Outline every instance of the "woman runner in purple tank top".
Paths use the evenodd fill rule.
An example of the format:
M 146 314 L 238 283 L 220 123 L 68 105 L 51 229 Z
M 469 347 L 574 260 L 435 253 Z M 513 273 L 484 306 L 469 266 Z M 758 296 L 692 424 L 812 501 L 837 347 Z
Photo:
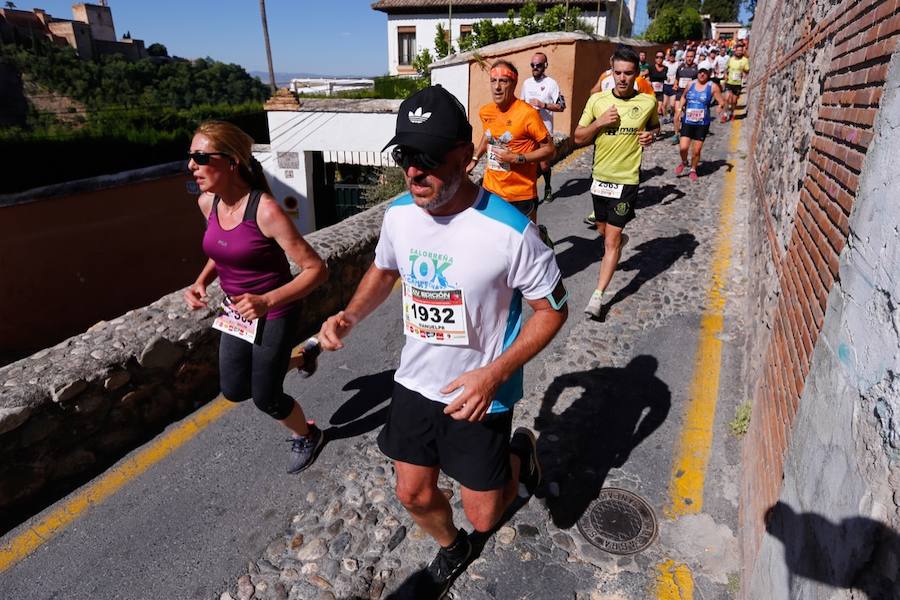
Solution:
M 304 239 L 272 196 L 260 164 L 250 154 L 253 140 L 236 126 L 226 122 L 210 121 L 199 126 L 191 143 L 188 166 L 201 191 L 198 204 L 208 223 L 202 246 L 209 259 L 197 279 L 183 294 L 190 309 L 207 308 L 206 288 L 217 278 L 240 318 L 257 323 L 253 342 L 222 332 L 219 351 L 220 389 L 228 400 L 238 402 L 252 397 L 257 408 L 283 423 L 292 433 L 289 473 L 301 472 L 311 464 L 323 442 L 322 432 L 313 424 L 308 424 L 301 406 L 283 391 L 283 381 L 288 368 L 299 320 L 299 301 L 326 280 L 327 274 L 324 262 Z M 291 276 L 288 257 L 301 268 L 300 275 Z

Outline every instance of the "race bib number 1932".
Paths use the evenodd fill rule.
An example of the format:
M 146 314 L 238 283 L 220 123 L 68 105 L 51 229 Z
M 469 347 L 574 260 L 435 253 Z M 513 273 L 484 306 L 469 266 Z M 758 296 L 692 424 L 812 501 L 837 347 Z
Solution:
M 403 318 L 405 335 L 427 343 L 439 345 L 469 345 L 464 295 L 462 289 L 449 289 L 429 290 L 416 287 L 403 282 Z

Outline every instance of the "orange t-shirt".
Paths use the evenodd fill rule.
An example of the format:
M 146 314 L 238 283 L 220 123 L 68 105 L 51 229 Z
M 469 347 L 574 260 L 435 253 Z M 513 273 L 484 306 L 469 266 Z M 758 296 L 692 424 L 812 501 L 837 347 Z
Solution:
M 634 88 L 640 93 L 655 95 L 652 85 L 645 77 L 639 75 L 635 81 Z M 600 78 L 601 86 L 601 92 L 610 90 L 615 87 L 615 83 L 613 79 L 613 73 L 611 69 L 609 69 L 602 74 Z
M 549 137 L 549 133 L 535 107 L 517 98 L 505 112 L 501 112 L 495 103 L 490 103 L 481 107 L 479 114 L 488 144 L 488 160 L 483 181 L 483 187 L 508 201 L 525 201 L 537 198 L 537 163 L 504 163 L 493 157 L 493 147 L 504 148 L 514 153 L 523 154 L 534 150 Z

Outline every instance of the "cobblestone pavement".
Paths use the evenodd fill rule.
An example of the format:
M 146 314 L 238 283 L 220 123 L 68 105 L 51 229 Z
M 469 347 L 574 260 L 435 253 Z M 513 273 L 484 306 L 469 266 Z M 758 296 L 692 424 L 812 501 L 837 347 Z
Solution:
M 465 599 L 510 598 L 640 599 L 656 597 L 657 577 L 667 558 L 687 565 L 693 572 L 694 598 L 733 598 L 739 584 L 734 526 L 737 508 L 737 440 L 726 430 L 738 398 L 741 332 L 743 208 L 739 202 L 733 263 L 728 282 L 723 373 L 715 435 L 702 513 L 674 521 L 665 518 L 674 441 L 680 428 L 693 365 L 699 319 L 704 303 L 718 222 L 722 175 L 742 158 L 726 156 L 731 125 L 713 125 L 697 184 L 673 175 L 678 150 L 665 139 L 646 152 L 637 218 L 627 228 L 630 238 L 611 288 L 613 296 L 605 321 L 588 320 L 582 309 L 595 285 L 602 249 L 595 233 L 580 222 L 591 209 L 588 192 L 591 152 L 579 151 L 555 169 L 558 200 L 541 208 L 541 218 L 557 241 L 556 252 L 571 294 L 568 336 L 533 362 L 526 372 L 526 396 L 516 408 L 516 423 L 536 430 L 545 478 L 540 492 L 487 540 L 481 553 L 454 585 L 452 597 Z M 300 479 L 306 499 L 295 508 L 296 515 L 260 557 L 250 557 L 247 573 L 221 594 L 221 600 L 250 598 L 290 600 L 401 597 L 407 579 L 432 559 L 437 545 L 413 523 L 394 496 L 392 467 L 376 448 L 376 430 L 329 444 L 322 459 Z M 658 539 L 643 553 L 619 558 L 593 547 L 573 525 L 604 485 L 625 488 L 645 497 L 661 521 Z M 459 503 L 458 486 L 441 476 L 440 487 L 451 500 L 458 525 L 468 526 Z

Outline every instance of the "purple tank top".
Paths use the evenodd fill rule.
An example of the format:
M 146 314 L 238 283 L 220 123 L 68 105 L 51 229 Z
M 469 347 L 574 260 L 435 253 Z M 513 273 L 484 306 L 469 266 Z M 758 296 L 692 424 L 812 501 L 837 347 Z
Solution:
M 215 262 L 222 290 L 230 296 L 248 293 L 260 295 L 286 284 L 292 279 L 288 260 L 283 250 L 274 239 L 265 237 L 257 226 L 256 215 L 262 192 L 255 190 L 250 192 L 242 222 L 230 230 L 223 229 L 218 222 L 217 209 L 219 202 L 218 195 L 214 199 L 202 245 L 205 254 Z M 285 316 L 296 306 L 297 302 L 274 308 L 267 314 L 266 320 Z

